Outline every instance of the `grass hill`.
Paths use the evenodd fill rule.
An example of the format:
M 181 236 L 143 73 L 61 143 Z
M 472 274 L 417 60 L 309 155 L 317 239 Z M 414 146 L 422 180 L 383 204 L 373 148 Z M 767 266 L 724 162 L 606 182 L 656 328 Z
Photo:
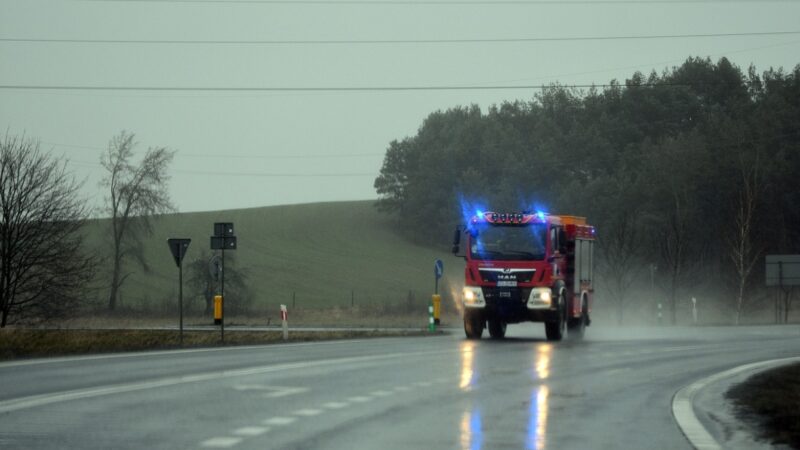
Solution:
M 294 292 L 298 308 L 349 307 L 353 296 L 356 305 L 408 305 L 410 291 L 414 299 L 412 303 L 421 307 L 427 303 L 433 291 L 433 264 L 437 257 L 445 261 L 444 291 L 448 279 L 458 283 L 463 275 L 463 262 L 446 252 L 449 242 L 442 242 L 441 250 L 415 245 L 398 234 L 391 218 L 376 211 L 371 200 L 277 206 L 223 211 L 170 214 L 154 221 L 154 233 L 144 241 L 144 257 L 151 270 L 145 272 L 137 262 L 128 260 L 124 269 L 132 273 L 122 288 L 120 306 L 126 310 L 155 312 L 172 310 L 176 307 L 178 271 L 166 244 L 168 237 L 192 238 L 184 263 L 184 298 L 188 311 L 200 311 L 203 304 L 201 294 L 188 288 L 186 268 L 190 261 L 210 252 L 209 241 L 214 222 L 233 222 L 238 241 L 234 264 L 228 269 L 247 268 L 251 309 L 276 311 L 280 303 L 291 304 Z M 103 237 L 110 235 L 108 220 L 96 220 L 87 226 L 89 246 L 100 255 L 109 255 L 109 241 Z M 109 267 L 104 267 L 99 272 L 95 300 L 99 306 L 106 301 Z M 449 302 L 449 293 L 443 292 L 444 302 Z

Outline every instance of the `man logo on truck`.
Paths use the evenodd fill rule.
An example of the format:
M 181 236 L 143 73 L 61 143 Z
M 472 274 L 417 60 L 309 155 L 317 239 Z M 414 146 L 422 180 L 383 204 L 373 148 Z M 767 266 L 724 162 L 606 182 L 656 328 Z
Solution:
M 464 330 L 469 339 L 479 339 L 487 326 L 491 337 L 501 338 L 505 337 L 507 323 L 544 322 L 548 340 L 560 340 L 569 333 L 571 338 L 582 339 L 586 326 L 590 325 L 593 290 L 592 282 L 593 274 L 592 266 L 595 237 L 595 229 L 582 217 L 546 214 L 479 212 L 468 221 L 463 233 L 457 229 L 454 237 L 453 254 L 459 254 L 461 235 L 466 234 L 468 252 L 464 256 L 466 263 L 462 301 L 464 308 Z

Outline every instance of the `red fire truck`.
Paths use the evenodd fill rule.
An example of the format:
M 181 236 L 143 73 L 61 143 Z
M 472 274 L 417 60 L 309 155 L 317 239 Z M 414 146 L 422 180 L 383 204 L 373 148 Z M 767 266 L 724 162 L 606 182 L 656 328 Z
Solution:
M 586 326 L 591 324 L 593 261 L 595 229 L 582 217 L 536 213 L 503 213 L 478 211 L 468 222 L 464 230 L 457 229 L 454 237 L 453 253 L 466 259 L 465 282 L 462 300 L 464 315 L 464 329 L 468 339 L 480 339 L 484 329 L 488 327 L 490 337 L 499 339 L 505 336 L 507 324 L 529 321 L 544 322 L 547 340 L 559 341 L 569 333 L 570 338 L 582 339 Z M 461 234 L 467 234 L 465 254 L 460 254 Z

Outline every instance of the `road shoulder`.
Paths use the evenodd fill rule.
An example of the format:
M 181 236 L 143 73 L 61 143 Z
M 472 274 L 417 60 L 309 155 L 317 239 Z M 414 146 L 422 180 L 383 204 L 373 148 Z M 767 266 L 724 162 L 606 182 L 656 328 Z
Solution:
M 757 449 L 770 449 L 775 447 L 756 437 L 757 431 L 749 424 L 737 418 L 733 403 L 725 398 L 725 394 L 731 387 L 758 373 L 780 366 L 800 361 L 800 357 L 792 357 L 752 363 L 732 368 L 701 379 L 679 390 L 674 396 L 672 405 L 673 415 L 683 433 L 694 447 L 700 449 L 740 448 Z

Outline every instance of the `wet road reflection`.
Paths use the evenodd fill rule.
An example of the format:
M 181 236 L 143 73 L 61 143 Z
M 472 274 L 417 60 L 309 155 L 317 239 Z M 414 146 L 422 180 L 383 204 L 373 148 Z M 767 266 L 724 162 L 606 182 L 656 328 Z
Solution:
M 549 387 L 546 383 L 551 374 L 551 363 L 553 348 L 552 344 L 547 343 L 537 345 L 534 351 L 532 380 L 535 384 L 530 392 L 530 404 L 525 412 L 527 421 L 526 435 L 519 437 L 524 439 L 524 447 L 533 450 L 541 450 L 546 448 L 547 438 L 547 429 L 549 410 Z M 460 449 L 465 450 L 477 450 L 483 447 L 484 440 L 483 419 L 481 415 L 480 402 L 475 397 L 463 412 L 460 422 Z M 475 353 L 479 350 L 474 342 L 462 342 L 460 349 L 461 366 L 459 388 L 463 391 L 469 392 L 474 390 L 478 376 L 476 369 Z
M 474 352 L 475 342 L 463 342 L 461 346 L 461 374 L 459 387 L 463 390 L 470 390 L 474 382 Z
M 548 413 L 548 404 L 549 388 L 545 383 L 532 390 L 530 402 L 528 429 L 526 444 L 526 448 L 536 450 L 541 450 L 545 448 L 546 444 L 546 437 Z M 542 344 L 537 347 L 534 363 L 535 372 L 539 380 L 545 380 L 549 378 L 551 361 L 552 344 Z
M 536 356 L 534 363 L 536 373 L 539 379 L 546 380 L 550 374 L 550 369 L 552 346 L 551 344 L 542 344 L 537 347 Z
M 482 421 L 480 411 L 476 408 L 469 411 L 465 411 L 462 417 L 460 429 L 461 433 L 461 450 L 477 450 L 481 449 L 483 442 Z
M 549 389 L 547 385 L 542 385 L 533 390 L 531 398 L 530 405 L 528 429 L 528 433 L 526 445 L 526 449 L 539 450 L 545 449 L 546 444 L 546 437 L 548 413 L 548 403 Z

